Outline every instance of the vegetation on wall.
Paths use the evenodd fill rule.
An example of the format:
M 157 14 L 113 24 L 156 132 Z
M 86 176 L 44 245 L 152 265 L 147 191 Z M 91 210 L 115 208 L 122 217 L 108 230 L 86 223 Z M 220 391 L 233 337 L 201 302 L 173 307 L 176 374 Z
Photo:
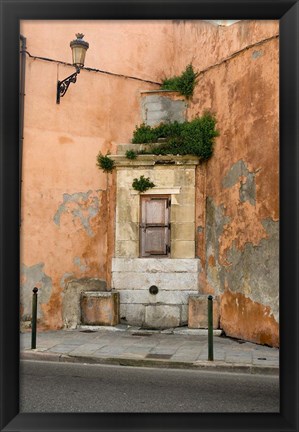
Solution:
M 135 129 L 133 136 L 132 143 L 156 143 L 163 138 L 164 142 L 147 152 L 142 150 L 142 153 L 165 155 L 169 154 L 180 155 L 194 155 L 199 157 L 203 160 L 209 159 L 213 152 L 213 146 L 215 137 L 219 136 L 219 132 L 216 129 L 216 119 L 214 115 L 209 112 L 205 112 L 203 116 L 195 118 L 189 122 L 179 123 L 178 122 L 163 124 L 153 127 L 143 124 Z
M 133 150 L 127 150 L 126 152 L 126 156 L 127 158 L 132 160 L 135 159 L 136 159 L 137 155 L 137 153 Z
M 126 150 L 126 157 L 132 160 L 141 154 L 168 155 L 191 155 L 199 157 L 203 161 L 208 160 L 212 155 L 215 138 L 219 136 L 219 132 L 216 128 L 216 118 L 211 112 L 205 112 L 202 116 L 182 123 L 175 122 L 171 123 L 163 123 L 157 126 L 153 127 L 143 124 L 136 127 L 133 133 L 132 143 L 137 144 L 146 144 L 155 143 L 155 146 L 151 146 L 150 148 L 137 151 L 131 150 Z M 97 166 L 105 172 L 111 172 L 115 165 L 114 160 L 109 156 L 109 152 L 104 156 L 100 151 L 97 157 Z M 138 184 L 142 188 L 149 179 L 141 178 L 135 182 L 136 190 L 140 190 Z M 153 187 L 155 185 L 150 185 L 146 188 Z
M 135 178 L 134 179 L 132 185 L 132 187 L 136 190 L 140 192 L 144 192 L 149 189 L 155 187 L 155 183 L 151 182 L 149 177 L 145 178 L 142 174 L 139 179 Z
M 194 89 L 196 84 L 196 79 L 198 75 L 194 70 L 192 64 L 189 64 L 186 68 L 184 72 L 179 76 L 175 76 L 170 78 L 165 78 L 162 82 L 161 89 L 168 90 L 177 91 L 188 98 L 190 98 L 193 94 Z
M 103 155 L 100 151 L 99 154 L 97 156 L 97 166 L 103 170 L 105 172 L 110 172 L 113 170 L 114 166 L 114 161 L 113 159 L 109 157 L 109 152 L 105 155 Z

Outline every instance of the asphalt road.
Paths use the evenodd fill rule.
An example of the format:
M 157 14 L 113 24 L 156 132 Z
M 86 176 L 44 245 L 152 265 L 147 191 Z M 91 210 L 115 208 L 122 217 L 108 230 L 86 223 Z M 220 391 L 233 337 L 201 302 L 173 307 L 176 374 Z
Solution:
M 169 412 L 279 412 L 279 379 L 275 376 L 267 376 L 231 373 L 222 373 L 188 370 L 141 368 L 118 366 L 76 364 L 33 361 L 22 361 L 20 372 L 20 412 L 27 412 Z

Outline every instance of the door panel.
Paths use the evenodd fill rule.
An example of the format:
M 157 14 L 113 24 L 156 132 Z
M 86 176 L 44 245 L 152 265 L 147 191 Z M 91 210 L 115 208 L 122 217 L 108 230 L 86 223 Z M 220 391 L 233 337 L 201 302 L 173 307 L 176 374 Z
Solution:
M 169 221 L 169 197 L 163 196 L 164 197 L 143 196 L 141 199 L 141 213 L 140 236 L 140 252 L 141 256 L 150 256 L 154 255 L 167 256 L 169 252 L 169 241 L 170 237 L 169 232 L 170 228 Z

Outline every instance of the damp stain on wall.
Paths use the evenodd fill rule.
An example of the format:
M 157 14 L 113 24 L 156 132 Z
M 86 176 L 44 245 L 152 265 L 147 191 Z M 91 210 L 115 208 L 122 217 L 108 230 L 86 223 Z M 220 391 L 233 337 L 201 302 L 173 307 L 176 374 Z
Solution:
M 279 325 L 272 313 L 271 308 L 262 304 L 256 302 L 241 293 L 233 293 L 228 289 L 221 297 L 221 304 L 220 308 L 221 312 L 220 317 L 220 325 L 224 330 L 227 336 L 239 337 L 256 343 L 277 347 L 279 346 Z
M 257 244 L 246 242 L 240 250 L 238 242 L 233 240 L 229 248 L 225 250 L 225 259 L 222 255 L 224 251 L 221 247 L 222 238 L 226 225 L 231 220 L 225 214 L 224 205 L 217 206 L 209 196 L 207 201 L 206 250 L 207 254 L 206 267 L 206 278 L 208 285 L 213 288 L 214 293 L 227 296 L 228 291 L 239 300 L 234 303 L 234 312 L 237 318 L 230 321 L 228 315 L 223 317 L 221 324 L 224 331 L 232 335 L 244 327 L 244 333 L 240 330 L 239 335 L 256 342 L 262 343 L 256 335 L 256 319 L 263 316 L 259 311 L 255 319 L 245 325 L 246 313 L 240 312 L 240 297 L 245 297 L 251 306 L 251 313 L 253 317 L 255 305 L 258 311 L 262 306 L 268 310 L 268 316 L 271 316 L 271 328 L 274 332 L 273 338 L 278 340 L 279 304 L 279 223 L 269 218 L 259 221 L 266 234 Z M 227 183 L 233 186 L 233 181 Z M 225 313 L 223 308 L 220 313 Z

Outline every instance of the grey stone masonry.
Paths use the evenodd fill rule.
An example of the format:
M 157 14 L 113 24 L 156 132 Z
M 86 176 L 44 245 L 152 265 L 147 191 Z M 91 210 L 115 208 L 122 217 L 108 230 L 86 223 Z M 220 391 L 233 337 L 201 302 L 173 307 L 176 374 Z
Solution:
M 168 328 L 187 324 L 188 318 L 188 304 L 189 296 L 198 293 L 198 274 L 200 267 L 200 259 L 165 259 L 143 258 L 113 258 L 112 263 L 112 280 L 113 288 L 119 292 L 120 296 L 120 322 L 132 325 L 137 325 L 148 328 Z M 158 289 L 154 295 L 150 291 L 150 286 L 155 285 Z
M 143 122 L 150 126 L 155 126 L 161 123 L 168 123 L 176 121 L 180 123 L 184 122 L 186 119 L 186 112 L 187 104 L 184 97 L 177 92 L 162 90 L 149 92 L 141 92 L 141 106 Z

